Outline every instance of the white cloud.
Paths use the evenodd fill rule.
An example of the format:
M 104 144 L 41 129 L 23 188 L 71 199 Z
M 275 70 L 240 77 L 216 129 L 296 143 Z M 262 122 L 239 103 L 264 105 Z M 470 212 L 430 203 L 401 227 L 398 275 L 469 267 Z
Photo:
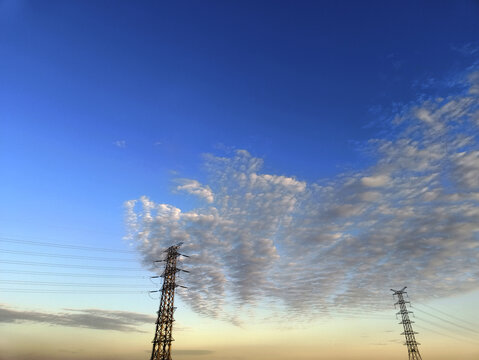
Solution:
M 113 144 L 118 147 L 121 148 L 125 148 L 126 146 L 126 141 L 124 140 L 115 140 Z
M 361 182 L 364 186 L 369 187 L 381 187 L 386 185 L 390 179 L 389 180 L 389 176 L 385 175 L 379 175 L 375 176 L 366 176 L 361 179 Z
M 434 119 L 433 117 L 427 109 L 423 108 L 419 108 L 416 112 L 416 116 L 421 120 L 425 122 L 430 124 L 434 123 Z
M 183 251 L 193 256 L 184 263 L 193 271 L 182 279 L 190 289 L 179 292 L 196 312 L 232 320 L 242 308 L 264 301 L 288 308 L 288 314 L 311 316 L 325 312 L 330 308 L 341 309 L 360 306 L 369 309 L 391 307 L 387 289 L 408 285 L 417 300 L 435 296 L 448 296 L 479 288 L 479 278 L 467 275 L 479 266 L 479 151 L 477 115 L 479 98 L 470 92 L 445 97 L 439 101 L 426 100 L 412 105 L 401 114 L 401 122 L 391 125 L 395 131 L 394 136 L 370 141 L 378 160 L 372 167 L 321 181 L 321 185 L 298 180 L 293 177 L 261 172 L 263 161 L 242 149 L 230 157 L 205 156 L 205 166 L 211 181 L 205 186 L 194 180 L 183 180 L 176 189 L 205 198 L 207 204 L 185 213 L 175 206 L 155 202 L 145 197 L 126 203 L 126 219 L 130 226 L 130 237 L 142 255 L 144 265 L 153 270 L 152 262 L 162 255 L 164 248 L 179 241 L 184 241 Z
M 184 191 L 188 193 L 199 197 L 205 199 L 208 203 L 212 203 L 214 199 L 214 195 L 209 186 L 202 186 L 198 181 L 190 179 L 178 179 L 177 181 L 181 184 L 176 187 L 176 191 Z
M 462 185 L 468 188 L 473 189 L 479 190 L 479 151 L 471 151 L 465 152 L 457 153 L 455 157 L 455 164 L 454 179 Z
M 471 85 L 469 91 L 470 94 L 477 95 L 479 94 L 479 71 L 474 71 L 476 72 L 472 72 L 469 76 L 469 80 Z

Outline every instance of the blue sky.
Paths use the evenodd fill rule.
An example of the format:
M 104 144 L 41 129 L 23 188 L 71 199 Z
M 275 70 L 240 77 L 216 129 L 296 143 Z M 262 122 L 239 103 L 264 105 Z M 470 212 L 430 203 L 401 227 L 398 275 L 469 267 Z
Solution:
M 300 6 L 287 2 L 195 3 L 171 4 L 152 2 L 139 6 L 130 2 L 45 2 L 41 3 L 2 1 L 2 84 L 3 150 L 8 175 L 3 180 L 7 189 L 9 222 L 27 205 L 32 210 L 52 206 L 51 210 L 67 207 L 95 227 L 105 227 L 112 209 L 118 209 L 123 199 L 133 198 L 146 193 L 154 195 L 162 188 L 168 187 L 168 171 L 175 170 L 189 176 L 197 171 L 200 153 L 215 151 L 219 145 L 247 149 L 267 159 L 267 165 L 280 172 L 311 180 L 336 174 L 341 167 L 356 166 L 360 160 L 355 142 L 367 140 L 378 128 L 364 126 L 379 119 L 372 109 L 389 109 L 391 104 L 411 101 L 416 95 L 429 89 L 414 89 L 413 84 L 439 78 L 470 61 L 454 50 L 475 41 L 479 31 L 476 22 L 477 2 L 434 2 L 399 4 L 341 2 L 333 4 L 306 2 Z M 85 207 L 90 215 L 102 218 L 101 223 L 85 219 Z M 125 149 L 112 146 L 115 141 L 125 141 Z M 105 206 L 91 206 L 93 197 Z
M 323 303 L 306 302 L 306 308 L 331 306 L 330 300 L 342 308 L 364 305 L 345 279 L 356 280 L 354 272 L 370 274 L 372 280 L 391 281 L 376 270 L 388 263 L 405 259 L 404 252 L 415 250 L 411 265 L 425 276 L 415 282 L 417 296 L 426 301 L 428 291 L 458 295 L 477 290 L 477 267 L 476 188 L 477 123 L 475 119 L 479 28 L 479 5 L 476 1 L 336 2 L 240 1 L 236 2 L 80 1 L 0 1 L 0 187 L 3 201 L 0 207 L 0 238 L 20 241 L 1 244 L 6 250 L 103 256 L 87 249 L 35 247 L 29 241 L 128 250 L 128 240 L 140 246 L 134 252 L 111 255 L 128 259 L 148 277 L 148 262 L 158 255 L 157 249 L 140 244 L 157 236 L 161 247 L 173 242 L 172 229 L 180 229 L 190 253 L 199 253 L 198 272 L 228 283 L 223 290 L 209 289 L 208 296 L 193 298 L 202 289 L 193 274 L 191 295 L 183 294 L 191 319 L 199 314 L 232 322 L 242 322 L 234 305 L 238 300 L 264 308 L 272 298 L 300 312 L 293 301 L 304 294 L 299 287 L 293 297 L 280 296 L 272 284 L 298 282 L 277 269 L 297 261 L 316 264 L 321 256 L 331 256 L 327 266 L 339 275 L 325 284 L 325 268 L 318 268 L 317 284 L 325 285 L 330 298 Z M 54 303 L 40 296 L 43 309 L 90 308 L 144 312 L 145 301 L 84 297 L 81 302 L 63 295 Z M 278 260 L 267 264 L 269 271 L 262 275 L 242 252 L 249 245 Z M 449 235 L 458 237 L 457 257 L 444 265 Z M 242 283 L 250 278 L 264 280 L 261 295 L 249 293 Z M 27 306 L 29 300 L 11 292 L 1 303 Z M 434 271 L 441 263 L 452 275 L 446 282 L 429 285 L 445 274 Z M 221 235 L 227 243 L 216 257 L 207 257 Z M 35 257 L 1 254 L 9 261 L 42 261 Z M 310 250 L 312 258 L 302 259 L 290 243 L 297 236 L 296 248 Z M 151 211 L 157 221 L 166 224 L 161 230 L 143 220 Z M 227 304 L 219 314 L 207 304 L 213 300 Z M 465 274 L 455 270 L 460 262 L 470 265 Z M 225 228 L 227 221 L 235 221 L 237 234 Z M 362 254 L 356 262 L 346 248 Z M 246 275 L 239 270 L 246 264 L 253 270 Z M 423 231 L 423 239 L 404 229 Z M 382 221 L 386 230 L 382 231 L 371 219 Z M 139 228 L 151 231 L 146 237 L 136 232 Z M 207 260 L 219 266 L 214 271 L 207 266 Z M 391 252 L 379 254 L 380 243 Z M 232 266 L 223 266 L 233 252 Z M 260 219 L 275 229 L 254 223 Z M 13 271 L 19 268 L 11 263 L 6 269 Z M 383 309 L 381 300 L 373 308 Z M 249 227 L 258 233 L 242 232 Z M 175 208 L 183 211 L 178 219 Z M 394 220 L 388 217 L 394 207 Z

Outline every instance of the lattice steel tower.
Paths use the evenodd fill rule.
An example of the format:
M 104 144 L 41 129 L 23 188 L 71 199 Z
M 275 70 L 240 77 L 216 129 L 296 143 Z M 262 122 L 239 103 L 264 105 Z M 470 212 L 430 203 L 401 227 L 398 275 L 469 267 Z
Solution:
M 404 300 L 403 294 L 408 294 L 405 290 L 407 287 L 402 288 L 404 289 L 398 290 L 391 289 L 393 292 L 393 296 L 398 296 L 398 301 L 393 305 L 399 305 L 400 311 L 396 314 L 398 315 L 400 314 L 402 318 L 401 324 L 403 324 L 404 332 L 400 335 L 405 335 L 406 341 L 407 342 L 403 345 L 407 345 L 408 351 L 409 360 L 422 360 L 418 347 L 419 343 L 416 342 L 415 337 L 416 332 L 413 331 L 412 324 L 414 322 L 409 319 L 409 313 L 413 313 L 407 310 L 406 303 L 411 303 Z
M 165 269 L 161 277 L 164 278 L 161 290 L 161 299 L 158 314 L 152 352 L 150 360 L 171 360 L 171 342 L 175 340 L 172 337 L 172 329 L 174 320 L 173 315 L 175 309 L 174 304 L 174 299 L 175 287 L 185 287 L 180 285 L 176 284 L 175 280 L 177 272 L 181 271 L 188 272 L 188 271 L 177 268 L 177 258 L 181 255 L 178 250 L 182 243 L 170 247 L 165 251 L 167 255 L 165 260 L 160 260 L 157 262 L 166 261 Z M 161 276 L 154 276 L 151 278 L 157 278 Z

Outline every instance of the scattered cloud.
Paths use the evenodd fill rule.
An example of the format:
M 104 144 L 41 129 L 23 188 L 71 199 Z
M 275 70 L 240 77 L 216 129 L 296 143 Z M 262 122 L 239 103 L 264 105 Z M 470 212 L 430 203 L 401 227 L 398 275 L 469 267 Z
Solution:
M 23 311 L 17 310 L 0 305 L 0 323 L 12 323 L 31 322 L 46 323 L 55 325 L 96 329 L 106 330 L 127 331 L 139 331 L 136 326 L 154 322 L 155 318 L 149 315 L 131 312 L 94 309 L 65 309 L 65 312 L 56 313 L 52 313 L 36 311 Z
M 378 175 L 374 176 L 366 176 L 361 179 L 362 186 L 363 185 L 367 187 L 381 187 L 386 185 L 390 179 L 389 180 L 389 176 L 385 175 Z
M 465 56 L 473 56 L 477 55 L 478 52 L 479 54 L 479 43 L 475 42 L 468 42 L 470 43 L 466 43 L 456 46 L 452 46 L 451 49 Z
M 470 94 L 478 95 L 479 93 L 479 71 L 474 71 L 476 72 L 472 72 L 469 76 L 469 80 L 471 84 L 469 91 Z
M 212 203 L 214 200 L 214 196 L 212 191 L 209 186 L 202 186 L 198 181 L 190 179 L 178 179 L 179 184 L 176 188 L 177 191 L 183 191 L 189 194 L 197 196 L 205 200 L 209 203 Z
M 267 302 L 273 308 L 286 308 L 289 315 L 306 317 L 358 307 L 373 310 L 391 308 L 390 288 L 407 286 L 417 301 L 433 297 L 450 296 L 479 288 L 479 116 L 479 91 L 475 91 L 476 77 L 470 74 L 460 92 L 439 98 L 423 99 L 401 110 L 391 123 L 390 136 L 369 140 L 369 153 L 375 156 L 373 165 L 360 171 L 350 172 L 316 183 L 301 181 L 292 176 L 263 173 L 262 168 L 263 160 L 253 156 L 245 150 L 239 150 L 227 157 L 208 155 L 204 159 L 210 182 L 205 186 L 194 180 L 184 179 L 176 189 L 204 198 L 207 204 L 186 212 L 172 205 L 153 202 L 146 196 L 126 202 L 126 216 L 130 231 L 128 236 L 136 245 L 143 258 L 143 265 L 153 271 L 152 262 L 162 256 L 164 248 L 183 240 L 183 251 L 192 256 L 184 262 L 193 271 L 181 280 L 189 289 L 178 291 L 196 312 L 242 324 L 240 315 L 248 306 Z
M 126 141 L 124 140 L 115 140 L 113 144 L 118 147 L 121 148 L 126 148 Z

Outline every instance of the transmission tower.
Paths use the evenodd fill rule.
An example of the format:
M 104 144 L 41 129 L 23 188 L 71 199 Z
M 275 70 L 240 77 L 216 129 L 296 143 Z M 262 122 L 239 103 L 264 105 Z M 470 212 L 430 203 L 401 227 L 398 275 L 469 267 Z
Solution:
M 172 337 L 172 329 L 174 320 L 173 315 L 175 309 L 174 304 L 174 295 L 176 287 L 186 287 L 176 284 L 175 280 L 177 271 L 189 272 L 185 270 L 177 268 L 177 259 L 180 255 L 188 257 L 179 253 L 178 250 L 183 243 L 178 244 L 170 247 L 166 250 L 166 259 L 157 261 L 155 262 L 166 262 L 165 269 L 161 277 L 164 278 L 161 290 L 161 298 L 156 325 L 156 329 L 153 343 L 153 347 L 150 360 L 171 360 L 171 342 L 175 340 Z M 154 276 L 151 278 L 158 278 L 161 276 Z M 159 290 L 150 292 L 159 292 Z
M 403 345 L 407 345 L 408 351 L 409 360 L 422 360 L 418 347 L 419 343 L 416 342 L 415 337 L 416 332 L 413 331 L 412 324 L 414 322 L 409 319 L 409 313 L 413 313 L 407 310 L 406 303 L 411 303 L 404 300 L 403 294 L 408 294 L 405 290 L 407 287 L 402 288 L 404 289 L 398 290 L 391 289 L 393 292 L 393 297 L 396 296 L 398 297 L 398 301 L 393 305 L 399 305 L 400 311 L 395 315 L 401 315 L 402 320 L 399 324 L 403 324 L 404 332 L 400 335 L 405 335 L 406 341 L 407 342 Z

